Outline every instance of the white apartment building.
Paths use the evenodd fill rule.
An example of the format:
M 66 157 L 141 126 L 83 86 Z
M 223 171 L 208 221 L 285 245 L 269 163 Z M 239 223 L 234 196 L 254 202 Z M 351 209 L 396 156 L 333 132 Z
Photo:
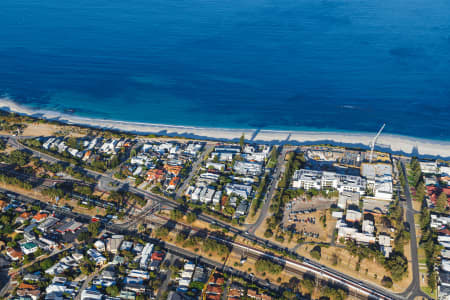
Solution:
M 366 181 L 359 176 L 355 176 L 338 174 L 333 172 L 319 171 L 301 169 L 296 171 L 293 176 L 293 182 L 292 184 L 294 188 L 302 188 L 306 190 L 313 188 L 319 190 L 327 188 L 335 189 L 342 193 L 343 192 L 356 192 L 362 195 L 365 193 L 366 187 Z
M 247 185 L 237 184 L 230 184 L 230 183 L 225 185 L 225 191 L 227 195 L 231 195 L 233 194 L 239 196 L 240 196 L 245 199 L 247 199 L 249 195 L 250 196 L 252 189 L 252 187 Z
M 361 174 L 367 181 L 367 187 L 372 190 L 373 190 L 375 198 L 388 201 L 392 200 L 393 195 L 392 172 L 392 165 L 383 163 L 372 164 L 366 163 L 361 164 Z
M 259 176 L 262 172 L 262 164 L 256 162 L 252 162 L 236 161 L 233 167 L 233 170 L 237 173 L 243 175 Z
M 212 202 L 214 196 L 215 190 L 214 188 L 208 187 L 206 188 L 204 188 L 200 194 L 200 201 L 203 203 L 208 203 Z
M 438 170 L 437 162 L 435 161 L 431 162 L 419 162 L 422 173 L 432 174 L 436 174 Z

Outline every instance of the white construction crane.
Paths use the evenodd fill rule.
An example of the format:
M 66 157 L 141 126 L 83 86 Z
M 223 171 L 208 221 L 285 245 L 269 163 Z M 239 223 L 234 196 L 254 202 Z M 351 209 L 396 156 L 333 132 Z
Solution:
M 372 163 L 373 157 L 373 153 L 375 145 L 377 140 L 384 128 L 386 124 L 384 123 L 376 135 L 373 139 L 370 145 L 371 150 L 370 155 L 369 162 Z

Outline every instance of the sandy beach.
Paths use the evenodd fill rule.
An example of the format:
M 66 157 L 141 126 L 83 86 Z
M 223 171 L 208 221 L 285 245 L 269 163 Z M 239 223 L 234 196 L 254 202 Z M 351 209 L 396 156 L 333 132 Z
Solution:
M 0 99 L 0 109 L 27 115 L 49 119 L 58 120 L 70 124 L 86 125 L 95 127 L 119 130 L 142 134 L 158 134 L 172 136 L 181 136 L 193 138 L 200 138 L 218 140 L 238 140 L 243 133 L 248 141 L 279 144 L 307 145 L 312 144 L 329 144 L 368 148 L 371 141 L 376 133 L 343 132 L 323 131 L 289 131 L 273 130 L 239 129 L 212 128 L 143 123 L 110 120 L 81 117 L 44 110 L 32 110 L 16 103 L 9 99 Z M 416 155 L 430 157 L 450 158 L 450 142 L 424 139 L 399 135 L 381 134 L 377 143 L 376 149 L 387 151 L 396 154 Z

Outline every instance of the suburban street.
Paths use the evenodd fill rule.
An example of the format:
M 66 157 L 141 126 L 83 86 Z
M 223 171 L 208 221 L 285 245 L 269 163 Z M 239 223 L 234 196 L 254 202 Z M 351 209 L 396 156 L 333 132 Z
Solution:
M 411 259 L 413 278 L 411 283 L 407 290 L 401 294 L 406 299 L 413 299 L 417 297 L 421 296 L 425 298 L 429 298 L 428 295 L 423 292 L 420 287 L 420 278 L 419 269 L 418 254 L 416 234 L 415 228 L 414 212 L 410 190 L 407 178 L 406 169 L 403 161 L 401 161 L 402 169 L 403 174 L 405 179 L 404 193 L 406 198 L 406 219 L 410 226 L 410 243 Z
M 276 170 L 272 177 L 272 181 L 269 188 L 268 188 L 264 197 L 264 203 L 261 209 L 260 215 L 255 223 L 248 226 L 248 232 L 254 234 L 257 228 L 262 225 L 265 220 L 267 216 L 270 205 L 271 200 L 276 192 L 279 180 L 284 171 L 284 162 L 285 164 L 284 158 L 287 151 L 286 147 L 280 146 L 280 151 L 275 169 Z
M 94 277 L 103 269 L 101 268 L 96 268 L 94 272 L 91 274 L 89 274 L 83 282 L 82 286 L 81 286 L 75 299 L 76 300 L 80 300 L 81 298 L 82 292 L 89 287 L 89 285 Z
M 181 198 L 184 192 L 190 183 L 193 177 L 197 172 L 202 163 L 211 152 L 214 147 L 212 144 L 207 144 L 203 152 L 199 158 L 194 162 L 191 168 L 191 170 L 188 176 L 183 182 L 182 186 L 178 188 L 178 190 L 176 194 L 176 199 L 177 199 Z

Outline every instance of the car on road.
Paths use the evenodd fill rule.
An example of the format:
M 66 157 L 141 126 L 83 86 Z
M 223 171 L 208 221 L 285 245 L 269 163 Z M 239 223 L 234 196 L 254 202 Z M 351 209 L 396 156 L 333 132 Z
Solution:
M 404 222 L 404 227 L 407 232 L 410 232 L 411 228 L 410 224 L 408 223 L 410 222 Z

